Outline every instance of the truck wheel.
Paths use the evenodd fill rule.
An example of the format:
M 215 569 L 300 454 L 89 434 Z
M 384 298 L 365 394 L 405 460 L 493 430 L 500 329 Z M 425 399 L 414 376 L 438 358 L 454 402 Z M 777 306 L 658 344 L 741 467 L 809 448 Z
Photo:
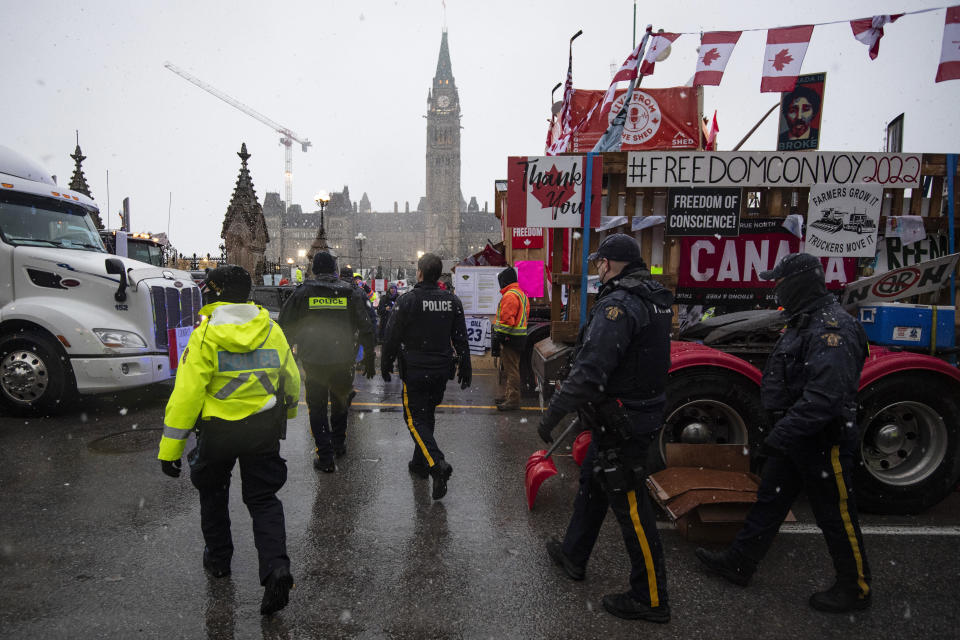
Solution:
M 648 461 L 651 465 L 651 472 L 664 467 L 666 444 L 673 442 L 699 444 L 740 444 L 747 446 L 759 442 L 761 429 L 767 418 L 760 403 L 759 388 L 733 374 L 700 371 L 674 375 L 668 380 L 664 427 L 660 431 L 659 447 L 652 449 Z
M 918 513 L 942 500 L 954 489 L 960 476 L 960 451 L 958 447 L 958 430 L 960 426 L 960 410 L 954 400 L 956 388 L 935 377 L 913 374 L 909 377 L 902 375 L 882 378 L 861 392 L 858 412 L 861 431 L 860 455 L 862 459 L 855 469 L 854 477 L 858 504 L 864 511 L 888 514 Z
M 25 331 L 0 338 L 0 403 L 11 413 L 18 415 L 43 415 L 58 412 L 72 397 L 74 392 L 72 371 L 61 351 L 49 337 L 38 332 Z

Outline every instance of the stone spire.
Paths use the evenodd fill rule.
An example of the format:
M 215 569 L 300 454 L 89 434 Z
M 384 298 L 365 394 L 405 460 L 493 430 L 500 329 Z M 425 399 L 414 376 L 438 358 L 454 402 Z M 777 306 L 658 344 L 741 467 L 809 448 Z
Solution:
M 312 272 L 312 267 L 311 267 L 314 255 L 319 252 L 329 252 L 329 247 L 326 236 L 324 218 L 324 209 L 321 207 L 321 214 L 320 225 L 316 236 L 308 251 L 307 256 L 309 261 L 308 266 Z
M 92 199 L 93 197 L 88 184 L 85 178 L 82 168 L 82 162 L 87 158 L 82 153 L 80 146 L 77 144 L 75 151 L 70 157 L 75 161 L 75 169 L 68 186 L 72 190 L 84 194 Z M 98 212 L 91 214 L 95 224 L 98 229 L 103 229 L 104 226 Z
M 221 236 L 225 242 L 228 263 L 240 265 L 250 273 L 256 283 L 260 283 L 264 270 L 264 254 L 269 237 L 262 207 L 257 198 L 247 164 L 250 157 L 244 142 L 238 155 L 241 160 L 241 167 L 232 197 L 223 222 Z

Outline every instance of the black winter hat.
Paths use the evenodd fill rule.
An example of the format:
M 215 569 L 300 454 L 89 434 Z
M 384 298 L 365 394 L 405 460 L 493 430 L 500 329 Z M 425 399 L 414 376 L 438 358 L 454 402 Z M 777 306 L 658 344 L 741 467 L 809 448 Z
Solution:
M 514 268 L 508 265 L 505 269 L 498 273 L 498 280 L 500 288 L 502 289 L 507 286 L 518 281 L 518 277 Z
M 822 265 L 818 258 L 807 253 L 796 253 L 785 256 L 773 269 L 764 271 L 759 274 L 759 277 L 764 280 L 775 280 L 790 277 L 808 271 L 816 269 L 820 269 L 822 278 Z
M 617 233 L 606 237 L 601 243 L 596 252 L 591 253 L 587 259 L 592 261 L 601 258 L 603 258 L 614 261 L 631 263 L 632 262 L 642 262 L 642 258 L 639 246 L 637 242 L 632 236 L 621 233 Z
M 223 265 L 208 272 L 203 290 L 209 299 L 223 302 L 242 303 L 247 302 L 252 285 L 252 280 L 248 272 L 238 265 Z
M 312 270 L 314 274 L 327 273 L 337 273 L 337 263 L 336 258 L 327 252 L 319 252 L 314 255 Z

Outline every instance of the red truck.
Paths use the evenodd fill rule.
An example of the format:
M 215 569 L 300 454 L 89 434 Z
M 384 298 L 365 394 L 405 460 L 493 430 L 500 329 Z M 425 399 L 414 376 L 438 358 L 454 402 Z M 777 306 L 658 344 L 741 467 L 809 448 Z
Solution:
M 859 508 L 870 512 L 890 514 L 917 513 L 937 503 L 956 488 L 960 474 L 960 370 L 938 357 L 872 345 L 859 382 L 858 415 L 861 437 L 855 483 Z M 664 426 L 661 431 L 659 451 L 652 451 L 650 463 L 654 468 L 662 467 L 664 445 L 669 442 L 742 444 L 754 450 L 770 420 L 761 406 L 759 388 L 762 367 L 785 322 L 780 312 L 760 310 L 726 314 L 697 323 L 672 342 Z M 545 403 L 571 348 L 546 340 L 537 343 L 530 363 L 541 394 L 541 402 Z

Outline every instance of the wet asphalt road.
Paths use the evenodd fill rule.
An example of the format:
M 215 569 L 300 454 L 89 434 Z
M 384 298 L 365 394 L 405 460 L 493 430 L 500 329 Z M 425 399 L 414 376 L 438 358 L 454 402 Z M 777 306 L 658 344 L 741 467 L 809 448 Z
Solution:
M 432 502 L 429 482 L 412 477 L 405 468 L 413 447 L 401 417 L 399 382 L 357 380 L 359 392 L 349 419 L 348 452 L 332 476 L 313 470 L 305 407 L 291 425 L 281 453 L 288 460 L 289 480 L 280 495 L 286 510 L 289 553 L 296 582 L 289 607 L 270 620 L 258 615 L 261 594 L 249 518 L 240 499 L 237 474 L 231 498 L 235 551 L 232 577 L 214 581 L 202 571 L 198 502 L 186 474 L 176 481 L 161 474 L 155 458 L 167 388 L 92 400 L 58 418 L 0 420 L 0 638 L 550 638 L 808 638 L 943 638 L 960 636 L 959 570 L 960 493 L 920 517 L 864 517 L 865 544 L 874 574 L 873 608 L 853 616 L 816 613 L 805 603 L 810 593 L 831 583 L 832 569 L 826 548 L 805 505 L 797 505 L 798 526 L 781 534 L 750 587 L 742 590 L 703 573 L 693 553 L 695 546 L 662 522 L 673 620 L 668 626 L 620 620 L 602 611 L 601 596 L 626 589 L 629 566 L 613 517 L 606 522 L 584 582 L 571 583 L 548 561 L 542 544 L 550 534 L 563 532 L 576 488 L 577 468 L 568 455 L 558 458 L 559 475 L 543 484 L 534 512 L 526 509 L 523 480 L 526 458 L 541 446 L 535 434 L 536 410 L 500 414 L 490 408 L 494 377 L 481 370 L 467 392 L 450 384 L 438 420 L 438 442 L 455 469 L 446 499 Z

